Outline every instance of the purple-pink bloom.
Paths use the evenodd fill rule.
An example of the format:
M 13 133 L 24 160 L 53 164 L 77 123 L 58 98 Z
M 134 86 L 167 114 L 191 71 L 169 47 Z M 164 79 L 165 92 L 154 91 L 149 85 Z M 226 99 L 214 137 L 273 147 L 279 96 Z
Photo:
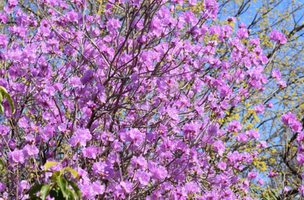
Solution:
M 22 194 L 23 190 L 29 189 L 30 187 L 30 185 L 28 181 L 24 180 L 22 180 L 18 185 L 19 192 L 20 190 Z
M 301 132 L 301 131 L 303 128 L 301 123 L 299 122 L 294 114 L 290 112 L 287 113 L 281 116 L 282 121 L 286 126 L 290 127 L 291 131 L 296 132 Z
M 188 182 L 184 185 L 184 186 L 188 194 L 191 194 L 200 192 L 200 189 L 196 183 L 192 181 Z
M 3 135 L 4 136 L 8 134 L 10 130 L 10 128 L 8 126 L 4 125 L 0 125 L 0 135 Z
M 0 192 L 3 192 L 5 189 L 5 185 L 4 184 L 0 182 Z
M 233 121 L 228 125 L 227 130 L 229 132 L 237 132 L 241 130 L 242 126 L 242 124 L 238 121 Z
M 123 181 L 119 183 L 121 184 L 120 185 L 125 192 L 126 193 L 128 194 L 132 192 L 133 185 L 134 184 L 128 181 Z
M 261 178 L 257 181 L 258 183 L 258 184 L 262 186 L 264 184 L 264 180 Z
M 86 143 L 92 139 L 92 135 L 91 135 L 89 130 L 87 129 L 77 129 L 75 135 L 70 138 L 69 141 L 69 142 L 72 147 L 77 145 L 78 143 L 81 146 L 86 146 Z
M 279 81 L 278 81 L 277 85 L 281 87 L 281 88 L 285 88 L 287 86 L 285 81 L 281 80 Z
M 225 150 L 225 144 L 220 140 L 216 140 L 218 141 L 215 141 L 213 145 L 213 149 L 217 152 L 218 152 L 218 154 L 222 156 Z
M 258 104 L 260 105 L 255 106 L 255 112 L 259 114 L 263 114 L 264 112 L 264 106 L 262 104 Z
M 217 16 L 219 4 L 216 1 L 212 0 L 205 0 L 204 3 L 204 7 L 203 18 L 208 18 L 206 19 L 210 18 L 215 19 Z
M 254 39 L 250 39 L 250 44 L 257 46 L 259 46 L 260 42 L 259 38 L 252 38 Z
M 95 162 L 92 167 L 92 172 L 96 175 L 103 178 L 108 179 L 108 180 L 111 179 L 114 173 L 113 168 L 108 165 L 104 162 Z
M 24 156 L 27 157 L 32 156 L 36 157 L 37 156 L 39 152 L 38 148 L 34 145 L 31 145 L 27 144 L 23 149 Z
M 304 138 L 304 134 L 301 130 L 298 134 L 296 141 L 299 145 L 301 142 L 301 140 L 302 142 Z
M 261 141 L 260 144 L 257 145 L 258 150 L 260 148 L 267 148 L 268 146 L 267 142 L 265 141 Z
M 116 29 L 117 27 L 118 29 L 121 25 L 120 21 L 118 20 L 120 19 L 109 19 L 107 23 L 107 29 L 110 31 L 108 32 L 115 33 Z
M 281 119 L 283 123 L 287 126 L 288 126 L 298 119 L 296 117 L 293 113 L 289 112 L 286 112 L 288 113 L 282 115 Z
M 84 84 L 86 84 L 91 83 L 91 85 L 94 79 L 94 71 L 90 69 L 91 70 L 87 70 L 84 74 L 82 78 L 79 80 Z
M 276 78 L 277 81 L 280 81 L 281 79 L 281 74 L 279 69 L 275 68 L 272 72 L 272 77 Z
M 270 40 L 272 40 L 276 42 L 278 43 L 276 44 L 285 44 L 287 41 L 287 39 L 284 34 L 281 33 L 274 29 L 269 35 L 270 36 Z
M 224 171 L 225 170 L 226 170 L 227 165 L 225 164 L 227 163 L 222 161 L 218 163 L 217 168 L 218 168 Z
M 240 133 L 236 136 L 236 140 L 239 142 L 247 142 L 248 138 L 248 136 L 244 133 Z
M 265 105 L 268 107 L 271 108 L 275 105 L 271 102 L 271 101 Z
M 96 182 L 93 182 L 91 186 L 91 190 L 94 195 L 94 197 L 97 195 L 103 194 L 105 190 L 105 186 L 99 181 L 94 181 Z
M 249 172 L 247 177 L 248 177 L 249 180 L 255 179 L 257 177 L 258 173 L 256 172 Z
M 144 134 L 138 129 L 136 128 L 132 128 L 129 130 L 123 129 L 119 131 L 119 133 L 121 140 L 125 142 L 125 141 L 128 142 L 133 142 L 136 147 L 138 147 L 140 145 L 144 138 Z
M 7 47 L 8 41 L 6 35 L 0 34 L 0 48 L 6 49 L 5 48 Z
M 10 162 L 23 164 L 25 160 L 24 157 L 23 151 L 21 150 L 16 149 L 16 150 L 13 151 L 8 154 Z
M 275 172 L 274 174 L 272 167 L 270 171 L 270 172 L 268 176 L 268 177 L 272 178 L 278 175 L 278 172 Z
M 302 184 L 301 187 L 300 186 L 298 190 L 300 195 L 304 195 L 304 184 Z
M 287 193 L 289 190 L 286 186 L 285 188 L 284 186 L 283 193 Z
M 258 131 L 254 130 L 250 130 L 245 132 L 250 138 L 255 139 L 259 139 L 260 137 L 260 135 Z
M 234 17 L 229 16 L 228 15 L 227 20 L 230 24 L 230 22 L 236 23 L 236 18 Z
M 96 158 L 99 148 L 98 148 L 93 145 L 92 146 L 85 148 L 82 149 L 83 158 L 84 157 L 91 158 L 96 159 Z
M 150 180 L 150 175 L 147 173 L 143 171 L 138 170 L 136 174 L 136 178 L 140 183 L 141 184 L 145 186 L 149 184 Z
M 197 2 L 196 0 L 189 0 L 188 2 L 189 6 L 195 6 Z
M 245 38 L 245 39 L 249 37 L 248 30 L 246 29 L 238 29 L 236 35 L 237 33 L 238 38 L 240 39 Z
M 141 155 L 138 157 L 133 156 L 131 160 L 132 167 L 136 168 L 145 169 L 147 166 L 147 162 L 145 158 Z
M 152 179 L 160 181 L 165 179 L 166 178 L 168 173 L 165 167 L 161 166 L 158 166 L 157 163 L 150 161 L 148 163 L 148 168 L 151 174 Z
M 295 123 L 290 124 L 291 131 L 294 132 L 300 132 L 303 128 L 301 122 L 300 122 L 296 120 L 296 121 L 293 122 Z
M 304 163 L 304 154 L 298 154 L 297 157 L 298 164 L 301 165 Z

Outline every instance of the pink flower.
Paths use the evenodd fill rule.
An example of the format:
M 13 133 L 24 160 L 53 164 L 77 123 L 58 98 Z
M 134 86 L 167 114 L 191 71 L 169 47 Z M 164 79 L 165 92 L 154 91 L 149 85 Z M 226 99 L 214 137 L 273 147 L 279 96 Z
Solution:
M 272 178 L 278 175 L 278 173 L 276 171 L 274 174 L 273 169 L 271 169 L 269 174 L 268 177 Z
M 215 151 L 218 152 L 219 155 L 223 155 L 223 154 L 225 150 L 225 144 L 220 140 L 216 140 L 218 141 L 214 142 L 213 146 Z
M 5 48 L 7 47 L 8 41 L 5 35 L 1 34 L 0 35 L 0 48 L 6 49 Z
M 22 150 L 17 150 L 17 149 L 11 152 L 9 152 L 9 156 L 10 162 L 18 163 L 23 164 L 25 160 L 24 159 L 24 155 Z
M 268 146 L 267 142 L 265 141 L 261 141 L 260 144 L 257 145 L 258 150 L 260 148 L 267 148 Z
M 233 121 L 228 125 L 227 130 L 229 132 L 237 132 L 241 130 L 242 126 L 242 124 L 238 121 Z
M 271 102 L 271 101 L 265 105 L 268 107 L 271 108 L 275 105 Z
M 250 138 L 255 139 L 259 139 L 260 137 L 260 135 L 258 131 L 252 130 L 248 130 L 250 131 L 246 131 L 246 133 Z
M 281 74 L 279 70 L 275 68 L 272 72 L 272 77 L 276 78 L 279 82 L 281 79 Z
M 0 182 L 0 192 L 6 191 L 5 190 L 5 185 L 4 184 Z
M 276 44 L 284 44 L 288 41 L 287 40 L 284 34 L 281 33 L 276 30 L 272 30 L 272 32 L 268 35 L 270 36 L 270 40 L 272 40 L 276 42 L 278 43 Z
M 99 149 L 93 145 L 92 146 L 85 148 L 82 149 L 83 158 L 84 157 L 86 157 L 96 159 L 97 154 Z
M 257 177 L 258 173 L 254 172 L 249 172 L 247 177 L 248 177 L 249 180 L 255 179 Z
M 227 166 L 225 162 L 222 161 L 218 163 L 217 168 L 218 168 L 224 171 L 225 170 Z
M 234 17 L 229 16 L 227 19 L 228 22 L 231 22 L 236 23 L 236 18 Z
M 34 145 L 30 145 L 28 144 L 23 148 L 23 152 L 26 157 L 31 156 L 37 157 L 35 156 L 37 156 L 39 152 L 38 148 Z
M 297 159 L 299 165 L 302 165 L 304 162 L 304 154 L 298 154 Z
M 277 85 L 281 87 L 282 88 L 286 87 L 287 86 L 285 81 L 281 80 L 279 81 L 278 81 Z
M 283 123 L 287 126 L 288 126 L 293 123 L 293 122 L 297 120 L 296 116 L 292 113 L 290 112 L 285 113 L 287 114 L 282 115 L 281 119 Z
M 255 106 L 255 112 L 259 114 L 263 114 L 264 112 L 264 106 L 262 104 L 258 104 L 260 105 Z
M 148 168 L 151 174 L 152 179 L 162 181 L 160 180 L 164 180 L 167 177 L 168 173 L 168 172 L 165 167 L 161 166 L 158 166 L 157 163 L 150 161 L 149 160 L 148 167 Z
M 124 191 L 128 194 L 132 192 L 133 185 L 134 184 L 128 181 L 122 181 L 124 182 L 120 182 L 120 185 Z
M 304 137 L 304 133 L 300 131 L 298 134 L 296 141 L 299 145 L 301 142 L 302 140 L 303 142 Z
M 264 183 L 264 180 L 262 178 L 257 181 L 259 185 L 260 183 L 261 187 Z
M 187 182 L 184 187 L 189 195 L 190 192 L 190 194 L 192 193 L 196 193 L 200 192 L 200 189 L 196 183 L 192 181 L 188 182 Z
M 287 193 L 289 190 L 286 186 L 285 188 L 284 186 L 283 193 Z
M 72 147 L 78 145 L 76 144 L 80 144 L 80 146 L 86 146 L 86 143 L 92 139 L 92 135 L 91 135 L 89 130 L 87 129 L 77 129 L 74 137 L 73 135 L 69 140 L 70 144 Z
M 147 173 L 143 171 L 138 170 L 136 174 L 136 178 L 140 183 L 141 184 L 145 186 L 149 184 L 150 180 L 150 175 Z
M 239 133 L 236 138 L 237 141 L 240 142 L 247 142 L 248 138 L 248 136 L 247 135 L 243 133 Z
M 301 195 L 304 195 L 304 184 L 302 184 L 301 187 L 300 186 L 298 190 Z
M 287 113 L 283 115 L 282 116 L 282 121 L 286 126 L 290 127 L 291 131 L 294 132 L 301 132 L 301 131 L 303 128 L 301 123 L 299 122 L 294 114 L 290 112 Z

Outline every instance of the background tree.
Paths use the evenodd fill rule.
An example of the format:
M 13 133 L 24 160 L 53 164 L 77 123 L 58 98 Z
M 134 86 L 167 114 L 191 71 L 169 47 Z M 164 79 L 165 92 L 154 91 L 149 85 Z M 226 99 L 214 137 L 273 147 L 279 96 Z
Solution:
M 268 76 L 268 82 L 263 92 L 250 96 L 242 106 L 233 108 L 229 112 L 226 123 L 234 119 L 241 119 L 243 124 L 249 128 L 258 128 L 267 142 L 269 146 L 260 152 L 265 155 L 255 162 L 256 167 L 262 172 L 268 173 L 271 167 L 280 174 L 268 182 L 271 188 L 278 189 L 281 193 L 281 198 L 286 199 L 292 199 L 298 195 L 298 189 L 302 183 L 302 179 L 301 175 L 304 171 L 297 165 L 298 148 L 303 149 L 302 145 L 299 146 L 295 140 L 299 134 L 286 130 L 286 126 L 281 124 L 281 115 L 289 111 L 295 113 L 300 121 L 304 124 L 303 107 L 303 49 L 303 35 L 304 31 L 303 10 L 304 5 L 302 1 L 274 0 L 264 0 L 260 1 L 246 0 L 219 0 L 219 20 L 214 22 L 214 24 L 224 24 L 227 16 L 236 17 L 235 28 L 243 22 L 249 25 L 247 27 L 249 36 L 260 38 L 261 46 L 266 52 L 267 57 L 270 61 L 266 66 L 263 72 Z M 269 39 L 269 33 L 274 29 L 281 31 L 287 36 L 287 42 L 283 45 L 274 45 Z M 198 1 L 194 8 L 187 7 L 179 8 L 185 10 L 190 9 L 200 15 L 200 11 L 204 9 L 203 1 Z M 264 105 L 264 112 L 257 113 L 253 108 L 260 104 Z M 284 84 L 279 82 L 280 77 L 286 81 L 286 87 L 277 87 L 277 84 Z M 248 143 L 245 149 L 249 149 L 257 145 L 256 143 Z M 283 192 L 284 187 L 288 185 L 289 192 Z M 280 70 L 281 74 L 276 73 L 276 69 Z M 263 192 L 268 189 L 266 188 L 259 190 Z M 252 112 L 248 112 L 248 109 L 252 109 Z

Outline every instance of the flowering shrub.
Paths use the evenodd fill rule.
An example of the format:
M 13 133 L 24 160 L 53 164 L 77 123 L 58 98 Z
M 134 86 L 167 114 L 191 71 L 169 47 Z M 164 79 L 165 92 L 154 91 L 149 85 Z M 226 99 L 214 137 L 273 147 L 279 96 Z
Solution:
M 0 128 L 1 141 L 0 146 L 4 173 L 1 174 L 0 192 L 5 199 L 52 198 L 61 195 L 67 199 L 69 194 L 86 199 L 251 199 L 249 188 L 253 182 L 264 184 L 255 171 L 245 171 L 244 167 L 249 166 L 258 155 L 256 151 L 238 151 L 238 147 L 247 142 L 261 139 L 258 130 L 244 130 L 240 121 L 233 121 L 226 125 L 220 120 L 242 100 L 258 91 L 263 92 L 267 78 L 262 72 L 269 59 L 262 52 L 258 38 L 250 38 L 245 24 L 241 24 L 235 34 L 231 24 L 232 18 L 227 18 L 228 26 L 209 25 L 217 17 L 218 5 L 214 0 L 204 0 L 204 9 L 198 19 L 191 11 L 178 11 L 174 8 L 183 1 L 110 1 L 98 7 L 103 10 L 102 15 L 93 14 L 94 6 L 85 1 L 75 0 L 69 4 L 64 1 L 35 1 L 27 7 L 18 5 L 17 0 L 9 0 L 0 17 L 0 21 L 5 28 L 0 36 L 0 59 L 2 64 L 0 85 L 7 89 L 15 104 L 16 112 L 12 113 L 7 102 L 2 103 L 5 109 Z M 303 129 L 290 114 L 282 120 L 295 132 Z M 269 37 L 279 45 L 285 42 L 285 36 L 275 30 Z M 272 74 L 278 79 L 280 87 L 285 87 L 278 70 Z M 263 113 L 264 105 L 256 105 L 255 113 Z M 66 168 L 76 173 L 79 179 L 65 172 Z M 267 143 L 263 140 L 257 148 L 267 148 Z M 51 162 L 59 162 L 47 169 L 43 166 Z M 187 6 L 194 6 L 197 1 L 189 1 Z

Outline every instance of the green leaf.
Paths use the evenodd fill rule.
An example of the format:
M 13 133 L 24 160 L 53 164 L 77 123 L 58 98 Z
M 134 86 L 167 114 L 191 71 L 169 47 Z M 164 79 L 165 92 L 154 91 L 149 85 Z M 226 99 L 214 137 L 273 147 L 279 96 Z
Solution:
M 79 176 L 77 171 L 71 168 L 67 167 L 63 169 L 65 170 L 63 171 L 70 171 L 68 172 L 72 173 L 73 177 L 76 178 L 76 176 L 78 180 L 79 178 Z
M 1 104 L 3 100 L 3 96 L 1 92 L 0 93 L 0 102 Z
M 45 163 L 44 168 L 45 171 L 49 169 L 49 168 L 58 164 L 58 162 L 51 161 L 47 161 L 49 162 Z
M 40 193 L 40 194 L 42 198 L 42 200 L 45 200 L 49 193 L 49 191 L 51 186 L 52 185 L 49 184 L 45 185 L 41 188 Z
M 57 172 L 54 172 L 52 176 L 52 179 L 56 184 L 57 182 L 58 178 L 57 180 L 58 176 L 60 176 L 60 171 L 55 171 Z
M 66 180 L 61 176 L 58 176 L 57 179 L 57 183 L 64 197 L 64 198 L 68 199 L 69 195 L 67 184 Z
M 49 194 L 50 194 L 50 197 L 55 198 L 57 200 L 65 200 L 65 198 L 63 196 L 61 191 L 59 190 L 51 190 Z
M 72 187 L 79 198 L 80 200 L 82 197 L 82 193 L 78 186 L 75 182 L 71 181 L 68 181 L 69 185 Z
M 13 101 L 11 97 L 8 93 L 6 89 L 4 87 L 0 86 L 0 94 L 1 92 L 2 96 L 4 96 L 8 99 L 11 109 L 13 115 L 15 112 L 14 102 Z
M 77 197 L 77 196 L 75 192 L 69 188 L 68 189 L 69 195 L 69 199 L 72 198 L 74 200 L 80 199 L 78 198 Z
M 3 115 L 4 111 L 4 108 L 2 104 L 0 102 L 0 111 Z
M 5 168 L 5 165 L 3 161 L 2 162 L 2 158 L 1 160 L 0 158 L 1 170 Z
M 42 190 L 40 189 L 45 185 L 34 185 L 28 192 L 28 193 L 31 198 L 37 196 L 35 195 L 38 191 Z

